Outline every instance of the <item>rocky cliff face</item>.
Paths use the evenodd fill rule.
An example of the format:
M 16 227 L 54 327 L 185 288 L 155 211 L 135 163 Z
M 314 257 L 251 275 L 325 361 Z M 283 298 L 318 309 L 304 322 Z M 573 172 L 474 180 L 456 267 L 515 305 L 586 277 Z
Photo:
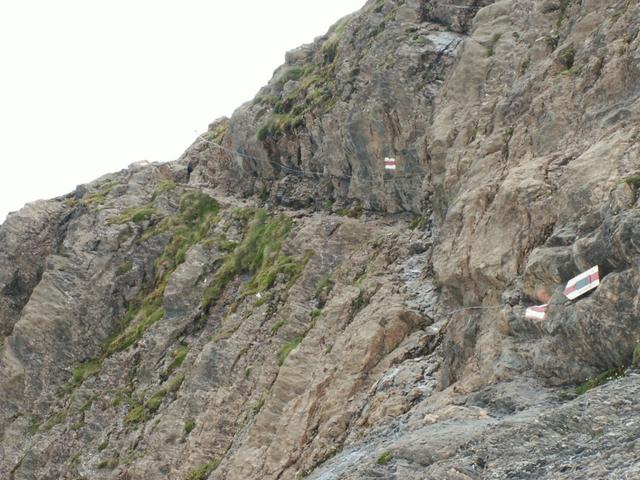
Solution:
M 635 478 L 640 475 L 637 365 L 640 352 L 639 150 L 640 8 L 631 1 L 450 1 L 376 0 L 341 21 L 313 43 L 290 52 L 270 83 L 230 118 L 217 120 L 175 163 L 139 164 L 81 187 L 64 198 L 31 204 L 9 217 L 0 230 L 0 479 L 140 478 L 215 479 L 324 479 Z M 560 292 L 568 278 L 599 264 L 603 281 L 597 291 L 570 303 Z M 546 321 L 525 320 L 524 308 L 550 299 Z M 385 173 L 382 158 L 396 157 L 399 170 Z

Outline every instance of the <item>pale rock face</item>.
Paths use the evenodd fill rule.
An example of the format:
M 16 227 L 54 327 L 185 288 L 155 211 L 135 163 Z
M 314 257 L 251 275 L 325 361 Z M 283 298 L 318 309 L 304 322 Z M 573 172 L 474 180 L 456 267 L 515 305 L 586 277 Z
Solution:
M 634 2 L 373 0 L 311 43 L 290 52 L 270 83 L 229 118 L 215 120 L 178 161 L 161 165 L 142 161 L 81 187 L 66 197 L 29 204 L 0 227 L 0 478 L 18 479 L 489 479 L 638 478 L 638 351 L 640 336 L 638 197 L 640 162 L 638 121 L 640 7 Z M 594 292 L 570 302 L 561 293 L 566 280 L 598 264 L 602 283 Z M 544 322 L 524 319 L 526 306 L 549 301 Z M 383 157 L 396 158 L 398 171 L 384 172 Z M 615 376 L 624 376 L 589 391 L 590 387 Z

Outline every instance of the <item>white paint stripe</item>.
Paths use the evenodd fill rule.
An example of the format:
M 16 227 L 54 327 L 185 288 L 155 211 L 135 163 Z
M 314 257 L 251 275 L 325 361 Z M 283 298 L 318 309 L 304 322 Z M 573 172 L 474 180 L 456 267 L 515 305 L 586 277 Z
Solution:
M 525 314 L 525 318 L 529 319 L 540 320 L 544 320 L 546 317 L 546 312 L 547 304 L 536 306 L 527 308 Z
M 592 290 L 598 287 L 600 283 L 599 274 L 599 267 L 595 266 L 588 270 L 575 277 L 568 282 L 565 289 L 563 293 L 568 299 L 572 300 L 579 297 Z M 589 283 L 581 288 L 568 292 L 566 291 L 576 284 L 576 283 L 583 279 L 588 278 L 593 275 L 597 275 L 597 278 L 593 280 Z

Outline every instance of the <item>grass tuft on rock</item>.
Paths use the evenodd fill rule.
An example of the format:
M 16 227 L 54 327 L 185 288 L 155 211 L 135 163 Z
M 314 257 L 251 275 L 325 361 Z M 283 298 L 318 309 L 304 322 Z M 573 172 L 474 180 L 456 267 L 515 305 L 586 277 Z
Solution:
M 638 344 L 635 348 L 633 352 L 631 365 L 634 369 L 640 367 L 640 344 Z
M 217 459 L 211 461 L 201 465 L 198 467 L 189 471 L 183 480 L 205 480 L 219 465 L 221 461 Z
M 133 262 L 129 260 L 120 265 L 116 271 L 116 276 L 121 276 L 131 271 L 133 267 Z
M 171 233 L 171 239 L 160 256 L 156 261 L 156 276 L 151 287 L 132 300 L 129 305 L 129 310 L 121 322 L 120 331 L 108 339 L 105 346 L 105 353 L 109 355 L 126 349 L 138 341 L 148 328 L 163 318 L 165 312 L 161 305 L 164 293 L 169 277 L 186 258 L 186 252 L 194 245 L 204 240 L 216 222 L 219 205 L 216 200 L 201 192 L 190 192 L 182 196 L 179 212 L 163 220 L 145 233 L 140 240 L 143 241 L 155 235 L 163 233 Z
M 128 222 L 139 223 L 146 221 L 151 219 L 155 213 L 155 208 L 151 205 L 145 205 L 140 207 L 133 207 L 126 210 L 119 215 L 111 219 L 110 222 L 116 224 L 123 224 Z
M 191 419 L 186 420 L 184 426 L 184 431 L 185 435 L 189 435 L 193 430 L 195 428 L 196 424 L 195 420 Z
M 233 251 L 225 257 L 224 261 L 205 290 L 202 303 L 205 310 L 215 303 L 221 296 L 227 284 L 240 274 L 246 273 L 255 275 L 242 292 L 242 297 L 257 293 L 271 287 L 279 273 L 286 275 L 290 280 L 298 277 L 305 265 L 289 257 L 280 255 L 281 248 L 291 229 L 293 224 L 291 219 L 285 216 L 269 216 L 265 210 L 259 209 L 254 212 L 243 239 Z
M 290 67 L 279 75 L 275 82 L 282 85 L 291 79 L 297 82 L 295 89 L 284 96 L 262 96 L 255 99 L 253 103 L 271 108 L 271 112 L 268 118 L 257 132 L 257 140 L 264 141 L 271 139 L 276 139 L 282 135 L 293 133 L 305 125 L 305 114 L 310 113 L 322 113 L 330 111 L 336 103 L 337 99 L 334 61 L 338 50 L 338 38 L 335 34 L 323 44 L 323 65 L 309 63 L 302 66 Z
M 116 457 L 112 457 L 102 461 L 97 465 L 97 469 L 101 469 L 114 470 L 119 464 L 119 459 Z
M 73 369 L 72 375 L 73 383 L 76 385 L 83 383 L 86 379 L 98 373 L 101 369 L 102 365 L 101 360 L 97 359 L 90 359 L 83 362 L 79 365 Z
M 588 380 L 576 388 L 574 392 L 578 395 L 581 395 L 594 388 L 602 385 L 612 380 L 620 377 L 624 375 L 625 371 L 625 367 L 614 367 Z
M 282 346 L 279 350 L 277 354 L 278 361 L 279 365 L 283 365 L 285 361 L 288 356 L 302 341 L 304 337 L 302 336 L 297 336 Z
M 166 371 L 161 374 L 161 378 L 165 379 L 169 377 L 173 372 L 181 366 L 185 359 L 190 349 L 188 345 L 180 343 L 172 353 L 172 360 Z
M 388 451 L 383 453 L 383 454 L 379 456 L 376 462 L 379 465 L 385 465 L 389 463 L 393 458 L 393 453 Z

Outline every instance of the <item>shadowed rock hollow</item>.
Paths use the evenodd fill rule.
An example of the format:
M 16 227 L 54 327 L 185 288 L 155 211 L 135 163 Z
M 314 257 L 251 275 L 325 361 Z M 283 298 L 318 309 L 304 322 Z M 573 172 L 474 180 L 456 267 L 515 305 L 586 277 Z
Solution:
M 545 0 L 455 1 L 376 0 L 336 24 L 313 43 L 291 51 L 268 85 L 227 119 L 218 119 L 177 161 L 166 164 L 139 164 L 84 185 L 65 197 L 28 204 L 0 227 L 0 478 L 15 479 L 447 479 L 638 478 L 638 366 L 640 351 L 639 143 L 640 9 L 634 1 Z M 570 302 L 561 293 L 566 280 L 597 264 L 603 281 L 596 291 Z M 542 292 L 551 296 L 546 321 L 525 320 L 524 311 Z M 383 157 L 395 157 L 399 170 L 385 173 Z

